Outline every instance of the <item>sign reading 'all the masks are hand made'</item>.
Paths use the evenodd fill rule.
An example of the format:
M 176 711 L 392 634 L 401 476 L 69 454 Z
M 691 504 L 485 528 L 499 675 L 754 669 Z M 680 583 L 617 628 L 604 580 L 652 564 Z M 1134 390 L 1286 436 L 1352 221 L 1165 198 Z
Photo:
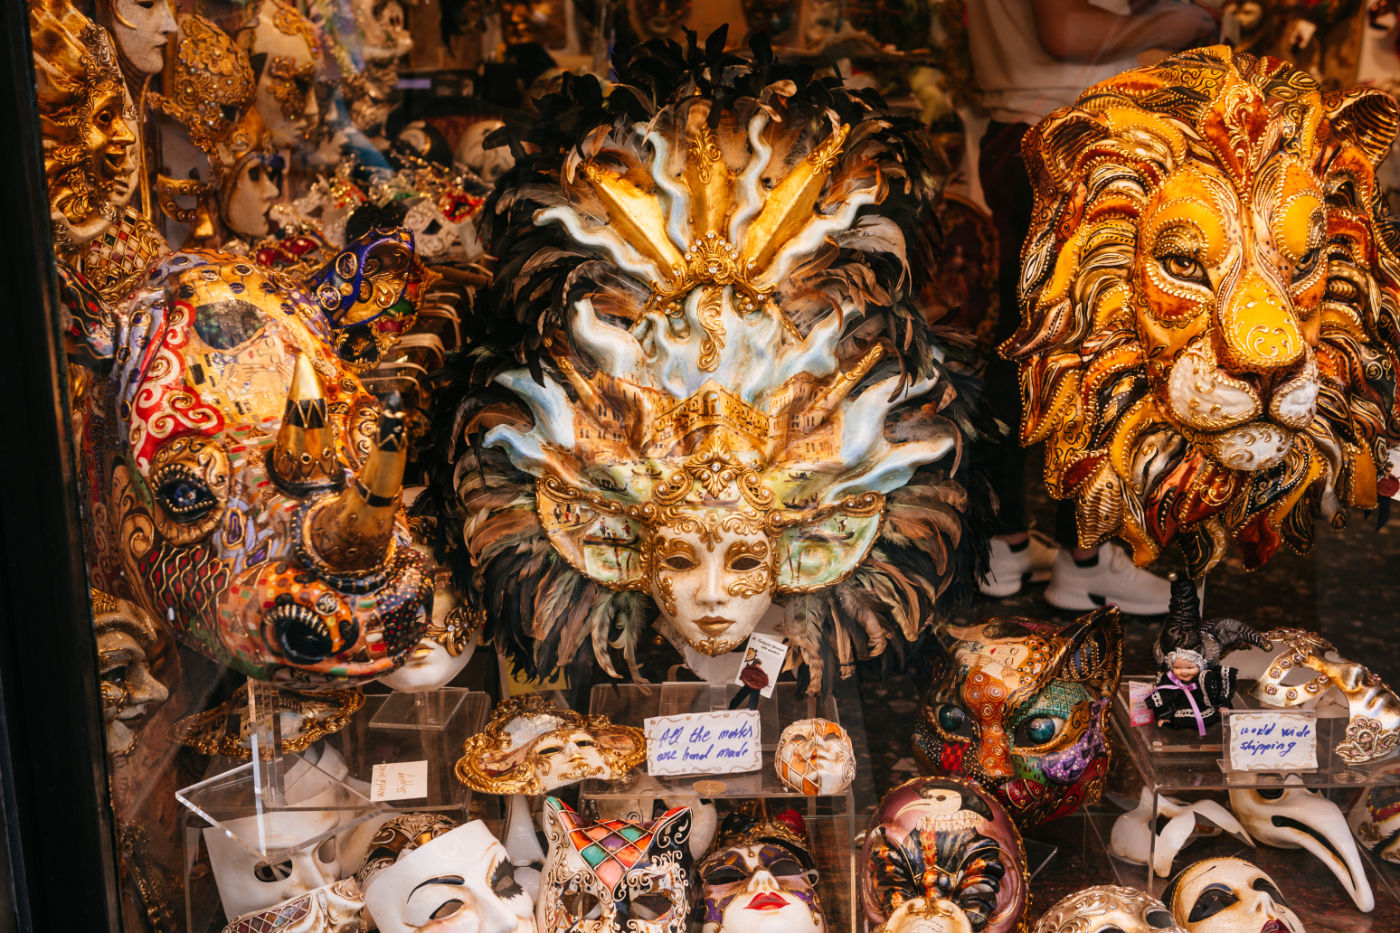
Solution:
M 750 710 L 730 710 L 646 718 L 644 723 L 647 751 L 648 773 L 654 776 L 671 776 L 697 774 L 741 773 L 761 769 L 760 713 Z

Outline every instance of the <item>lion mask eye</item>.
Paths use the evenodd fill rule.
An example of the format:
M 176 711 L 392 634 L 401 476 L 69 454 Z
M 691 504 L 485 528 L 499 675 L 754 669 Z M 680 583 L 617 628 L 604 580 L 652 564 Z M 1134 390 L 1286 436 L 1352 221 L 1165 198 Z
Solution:
M 1169 254 L 1159 258 L 1160 265 L 1166 273 L 1176 279 L 1205 286 L 1209 284 L 1205 269 L 1195 257 L 1181 254 Z

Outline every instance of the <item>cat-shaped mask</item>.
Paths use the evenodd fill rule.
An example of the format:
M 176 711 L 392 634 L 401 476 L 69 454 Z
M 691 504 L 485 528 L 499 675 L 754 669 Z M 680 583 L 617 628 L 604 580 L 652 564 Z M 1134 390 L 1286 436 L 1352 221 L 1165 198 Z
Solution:
M 620 819 L 593 820 L 582 816 L 557 798 L 547 797 L 544 806 L 544 823 L 549 845 L 536 910 L 536 926 L 539 933 L 685 933 L 694 876 L 688 841 L 691 825 L 690 808 L 675 807 L 649 823 Z
M 994 619 L 969 627 L 948 629 L 956 639 L 925 700 L 915 735 L 915 752 L 924 768 L 935 774 L 970 776 L 992 791 L 1007 807 L 1023 829 L 1066 815 L 1099 798 L 1108 768 L 1109 750 L 1105 729 L 1108 708 L 1120 677 L 1123 635 L 1117 609 L 1106 606 L 1063 628 L 1025 618 Z

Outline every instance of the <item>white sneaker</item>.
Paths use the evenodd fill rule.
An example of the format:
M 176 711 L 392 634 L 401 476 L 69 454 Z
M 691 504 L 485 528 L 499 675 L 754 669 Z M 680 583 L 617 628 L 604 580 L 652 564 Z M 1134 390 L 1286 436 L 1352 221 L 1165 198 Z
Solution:
M 1076 611 L 1087 611 L 1111 603 L 1127 614 L 1152 615 L 1167 613 L 1169 607 L 1171 587 L 1168 580 L 1135 566 L 1126 550 L 1118 543 L 1107 543 L 1100 547 L 1095 566 L 1080 567 L 1068 551 L 1061 551 L 1055 560 L 1050 583 L 1044 594 L 1047 602 L 1058 608 Z
M 1038 531 L 1032 530 L 1029 534 L 1028 547 L 1013 552 L 1008 544 L 999 538 L 992 537 L 988 572 L 979 582 L 980 591 L 985 595 L 998 598 L 1010 596 L 1020 591 L 1025 582 L 1042 582 L 1049 579 L 1058 551 L 1053 541 Z

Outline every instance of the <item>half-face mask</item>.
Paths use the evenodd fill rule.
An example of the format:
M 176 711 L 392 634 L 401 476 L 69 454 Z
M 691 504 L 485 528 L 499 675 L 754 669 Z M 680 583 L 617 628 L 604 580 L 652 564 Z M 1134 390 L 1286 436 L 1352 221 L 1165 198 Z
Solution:
M 1178 924 L 1162 901 L 1136 889 L 1111 885 L 1101 885 L 1083 889 L 1057 901 L 1038 921 L 1032 933 L 1187 933 Z
M 1387 314 L 1375 300 L 1388 287 L 1371 250 L 1389 250 L 1374 234 L 1375 171 L 1400 123 L 1396 103 L 1375 89 L 1323 94 L 1313 77 L 1292 65 L 1216 47 L 1188 51 L 1097 85 L 1028 132 L 1024 148 L 1035 191 L 1037 224 L 1027 237 L 1021 282 L 1022 324 L 1001 351 L 1019 362 L 1027 401 L 1020 431 L 1024 445 L 1046 441 L 1046 482 L 1053 497 L 1075 500 L 1080 543 L 1086 547 L 1116 536 L 1128 542 L 1139 565 L 1179 538 L 1193 577 L 1215 564 L 1233 540 L 1252 570 L 1285 544 L 1300 552 L 1310 548 L 1317 516 L 1339 524 L 1350 507 L 1375 507 L 1377 465 L 1400 426 L 1394 391 L 1377 377 L 1395 366 L 1398 338 L 1376 322 Z
M 775 755 L 774 763 L 779 779 L 787 786 L 808 795 L 826 795 L 843 793 L 855 778 L 855 759 L 849 735 L 840 725 L 820 718 L 794 722 L 783 730 Z
M 480 620 L 471 617 L 465 607 L 459 603 L 448 572 L 440 571 L 434 574 L 434 589 L 432 617 L 424 636 L 402 666 L 392 673 L 380 679 L 382 683 L 396 691 L 415 692 L 435 690 L 446 685 L 467 665 L 474 653 Z
M 1253 693 L 1264 704 L 1285 708 L 1299 706 L 1319 698 L 1335 687 L 1346 701 L 1350 717 L 1341 743 L 1335 749 L 1337 756 L 1351 765 L 1390 758 L 1400 750 L 1400 698 L 1376 675 L 1361 664 L 1341 658 L 1331 643 L 1316 634 L 1298 629 L 1280 628 L 1266 633 L 1271 647 L 1278 651 L 1256 683 Z M 1295 672 L 1307 672 L 1310 678 L 1301 683 L 1296 682 Z
M 111 33 L 124 66 L 137 75 L 155 75 L 163 69 L 165 47 L 178 31 L 168 0 L 105 0 L 97 4 L 100 17 Z
M 815 864 L 797 813 L 788 811 L 795 825 L 780 817 L 757 819 L 744 814 L 731 814 L 713 849 L 697 867 L 704 912 L 702 933 L 824 933 L 828 927 L 817 896 Z
M 1324 863 L 1347 891 L 1359 910 L 1369 913 L 1374 907 L 1374 897 L 1354 838 L 1340 807 L 1320 793 L 1304 787 L 1298 775 L 1288 775 L 1283 785 L 1230 788 L 1229 795 L 1231 808 L 1241 824 L 1257 843 L 1287 849 L 1303 848 Z
M 641 823 L 624 820 L 593 821 L 581 816 L 555 797 L 545 799 L 543 818 L 549 849 L 543 870 L 536 913 L 536 929 L 542 933 L 685 933 L 693 881 L 692 861 L 687 842 L 691 818 L 687 808 L 672 809 L 653 821 Z
M 94 239 L 114 223 L 136 188 L 136 115 L 107 33 L 76 10 L 67 0 L 43 0 L 30 4 L 29 13 L 39 117 L 44 144 L 44 171 L 58 248 L 71 250 Z
M 867 128 L 901 146 L 915 138 L 874 112 L 845 119 L 815 103 L 790 104 L 775 92 L 757 112 L 732 111 L 681 84 L 640 130 L 593 123 L 578 159 L 555 140 L 514 169 L 540 181 L 518 227 L 503 213 L 482 226 L 497 237 L 490 254 L 521 257 L 499 267 L 482 305 L 532 323 L 528 348 L 502 332 L 498 358 L 532 362 L 465 376 L 471 384 L 458 416 L 459 484 L 449 491 L 475 520 L 464 528 L 477 582 L 465 597 L 497 624 L 532 634 L 503 643 L 533 646 L 524 664 L 567 664 L 589 641 L 601 668 L 616 677 L 604 620 L 621 625 L 623 658 L 634 659 L 638 621 L 658 613 L 658 627 L 687 650 L 713 656 L 739 649 L 776 601 L 786 612 L 781 631 L 815 687 L 895 640 L 915 638 L 943 585 L 966 499 L 933 465 L 954 454 L 959 431 L 938 412 L 956 399 L 935 354 L 914 356 L 874 335 L 908 326 L 906 280 L 870 271 L 906 267 L 906 242 L 887 213 L 897 201 L 921 211 L 922 188 L 906 187 L 897 195 L 880 181 L 890 150 L 868 146 Z M 581 262 L 602 285 L 586 294 L 572 285 Z M 533 561 L 522 534 L 554 551 L 549 561 Z M 686 70 L 653 61 L 647 74 Z
M 95 515 L 93 549 L 99 586 L 165 621 L 192 648 L 253 678 L 303 687 L 324 687 L 366 681 L 392 671 L 418 642 L 426 625 L 430 588 L 398 502 L 408 451 L 400 412 L 382 409 L 330 350 L 319 310 L 299 290 L 248 262 L 222 253 L 178 253 L 155 266 L 118 321 L 111 378 L 90 391 L 82 431 L 90 507 Z
M 1028 827 L 1066 815 L 1099 798 L 1108 770 L 1110 752 L 1105 736 L 1108 708 L 1119 681 L 1123 638 L 1117 610 L 1108 606 L 1061 629 L 1028 619 L 997 619 L 949 632 L 957 638 L 926 696 L 915 732 L 915 752 L 921 766 L 932 773 L 973 777 L 997 796 L 1022 826 Z
M 204 839 L 225 916 L 238 918 L 338 881 L 343 873 L 334 831 L 343 816 L 338 810 L 287 810 L 256 817 L 228 820 L 227 827 L 234 835 L 257 839 L 272 856 L 260 859 L 218 827 L 205 828 Z M 322 835 L 328 836 L 323 841 L 284 853 L 301 842 Z M 314 796 L 305 805 L 313 806 L 318 798 Z
M 1237 858 L 1213 858 L 1191 864 L 1174 878 L 1164 893 L 1163 899 L 1178 923 L 1188 933 L 1305 933 L 1302 922 L 1286 903 L 1277 884 L 1253 863 Z
M 332 343 L 344 364 L 359 374 L 375 367 L 385 353 L 414 322 L 421 300 L 438 275 L 428 270 L 417 256 L 415 235 L 402 227 L 374 227 L 350 243 L 308 283 L 330 326 Z
M 534 904 L 514 878 L 515 870 L 503 846 L 480 819 L 404 848 L 394 861 L 369 873 L 364 883 L 366 905 L 380 933 L 412 933 L 418 931 L 437 933 L 534 933 Z
M 128 755 L 136 746 L 135 725 L 169 697 L 169 690 L 151 674 L 148 655 L 157 645 L 159 633 L 148 615 L 127 600 L 118 600 L 94 590 L 92 596 L 99 665 L 100 687 L 108 755 Z
M 319 123 L 320 112 L 314 86 L 320 65 L 320 47 L 312 23 L 292 6 L 279 0 L 263 0 L 252 25 L 240 33 L 239 42 L 246 51 L 256 75 L 256 106 L 270 135 L 272 145 L 279 149 L 289 149 L 303 144 Z
M 486 148 L 486 139 L 490 134 L 505 126 L 503 121 L 496 119 L 482 119 L 471 124 L 459 138 L 455 152 L 455 162 L 469 171 L 486 186 L 494 185 L 498 178 L 514 165 L 514 158 L 508 145 Z
M 976 783 L 956 778 L 914 778 L 888 792 L 872 818 L 860 864 L 861 903 L 872 928 L 891 919 L 901 904 L 921 898 L 938 913 L 936 901 L 947 901 L 962 914 L 973 933 L 1007 933 L 1018 929 L 1027 901 L 1025 857 L 1021 837 L 1006 810 Z M 903 920 L 913 924 L 921 910 Z
M 1118 817 L 1111 830 L 1109 850 L 1116 857 L 1134 864 L 1147 864 L 1149 850 L 1152 854 L 1152 866 L 1157 876 L 1168 877 L 1177 854 L 1199 836 L 1227 831 L 1248 846 L 1253 841 L 1232 814 L 1215 800 L 1203 800 L 1190 804 L 1159 794 L 1154 809 L 1152 789 L 1145 787 L 1141 790 L 1139 807 Z M 1168 820 L 1158 831 L 1153 824 L 1154 816 L 1159 819 L 1164 817 Z
M 554 706 L 535 694 L 501 701 L 484 731 L 469 738 L 454 771 L 460 781 L 477 792 L 496 794 L 539 794 L 588 779 L 613 780 L 621 777 L 646 758 L 643 732 L 633 727 L 615 725 L 601 715 L 585 716 Z
M 353 878 L 337 881 L 295 896 L 275 905 L 241 916 L 224 927 L 223 933 L 330 933 L 360 933 L 365 929 L 360 915 L 364 907 L 364 900 L 358 885 Z
M 1393 767 L 1381 772 L 1382 782 L 1360 792 L 1348 815 L 1348 823 L 1356 839 L 1377 858 L 1400 865 L 1400 785 L 1397 781 L 1400 770 Z

